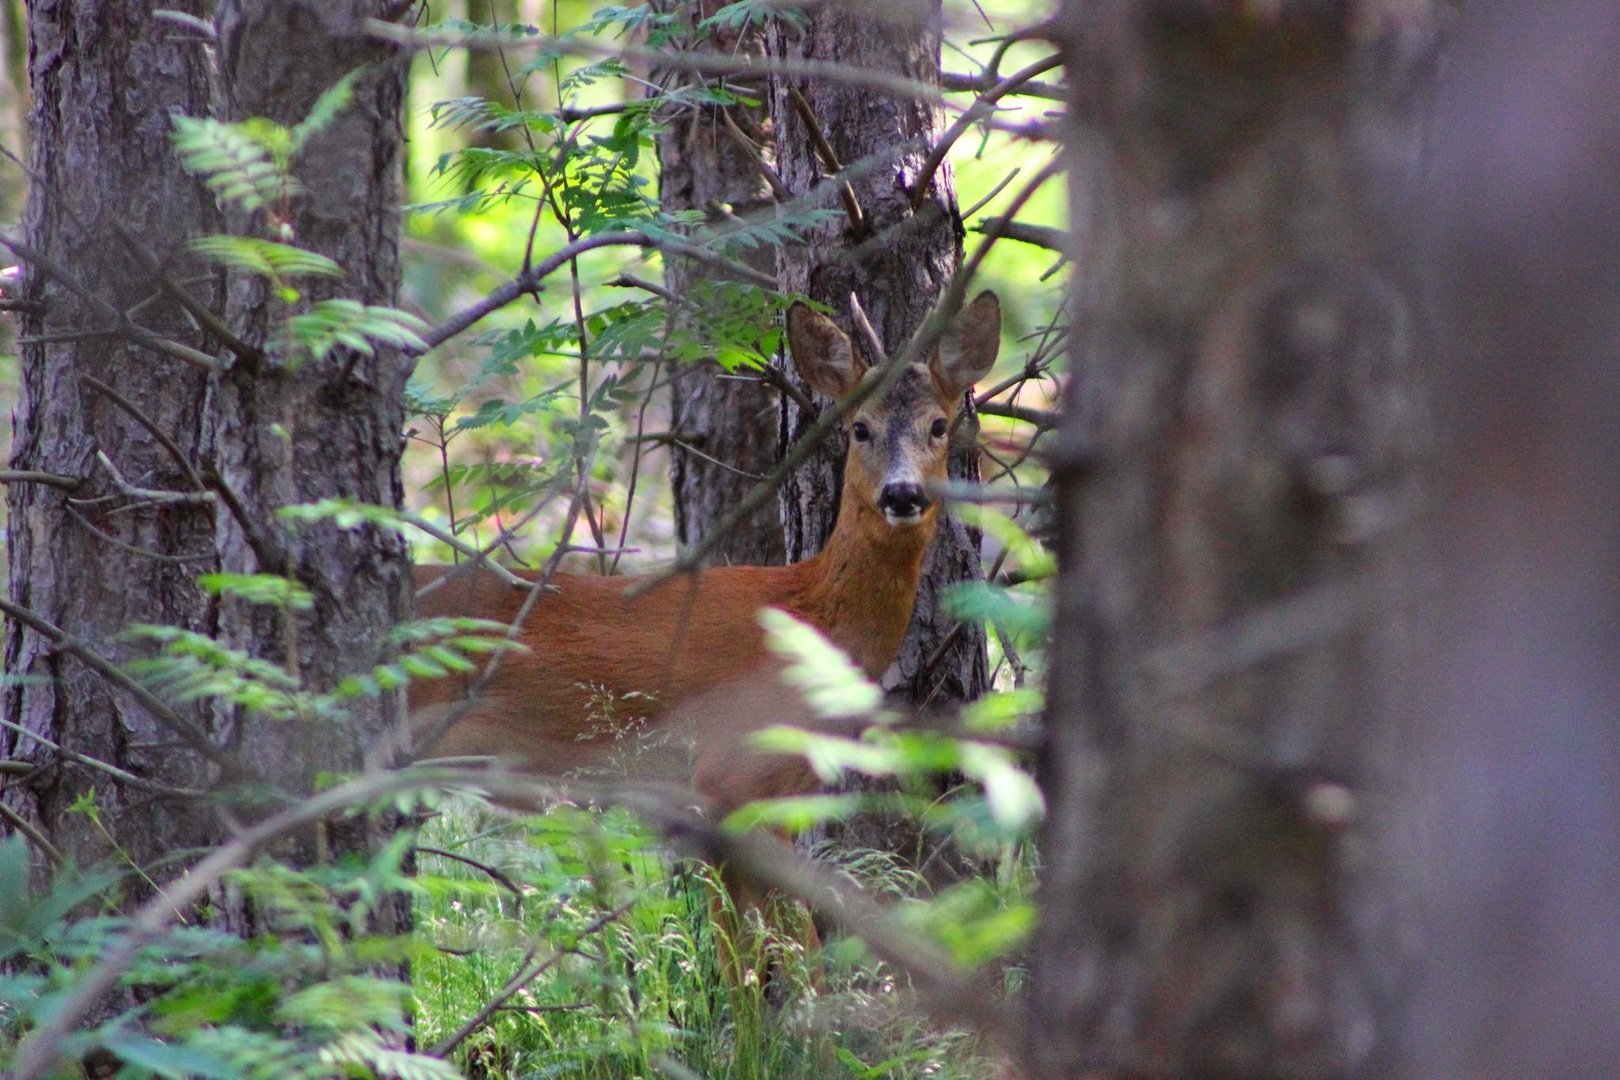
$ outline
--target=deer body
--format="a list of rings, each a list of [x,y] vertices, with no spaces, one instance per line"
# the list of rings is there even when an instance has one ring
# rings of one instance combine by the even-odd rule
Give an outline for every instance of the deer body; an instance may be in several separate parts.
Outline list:
[[[813,718],[780,681],[757,616],[761,607],[779,607],[820,630],[875,679],[895,657],[909,625],[922,563],[939,513],[924,485],[944,478],[948,433],[963,394],[993,363],[999,339],[999,303],[987,292],[965,310],[929,365],[912,365],[880,399],[865,404],[848,420],[852,438],[836,527],[822,553],[794,565],[775,567],[716,567],[674,578],[632,598],[624,594],[640,578],[558,575],[535,605],[518,636],[528,652],[507,654],[485,695],[429,750],[435,756],[492,755],[548,776],[599,768],[613,727],[641,720],[676,737],[668,753],[642,755],[636,775],[689,783],[723,811],[755,798],[804,792],[814,783],[802,761],[748,750],[747,733],[777,722],[806,723]],[[789,314],[789,341],[798,368],[812,386],[835,398],[850,389],[866,370],[849,340],[831,321],[798,304]],[[441,584],[418,605],[423,616],[466,615],[511,622],[528,594],[474,569]],[[466,692],[463,680],[444,679],[412,688],[413,725],[425,731]],[[449,567],[417,567],[418,587],[445,576]]]

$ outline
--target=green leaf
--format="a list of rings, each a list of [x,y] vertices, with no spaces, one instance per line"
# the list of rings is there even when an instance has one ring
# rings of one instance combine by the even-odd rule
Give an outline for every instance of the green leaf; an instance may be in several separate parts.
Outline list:
[[[212,235],[193,240],[189,247],[203,256],[233,269],[264,276],[278,283],[287,277],[306,276],[342,277],[342,270],[334,261],[322,255],[293,246],[256,238],[225,235]]]
[[[234,124],[208,119],[201,119],[175,114],[172,138],[183,167],[201,178],[222,202],[239,204],[247,212],[278,203],[303,190],[286,170],[285,153],[288,137],[286,131],[268,121],[248,121]]]
[[[198,575],[198,583],[212,595],[239,599],[249,603],[286,607],[296,611],[306,611],[312,609],[314,602],[313,594],[299,583],[278,575],[254,575],[223,573]]]
[[[366,65],[347,73],[317,99],[304,119],[291,130],[289,138],[289,154],[297,154],[311,137],[328,126],[352,99],[354,84],[366,70]]]
[[[755,801],[747,804],[728,815],[722,822],[723,829],[743,831],[763,826],[797,833],[833,820],[845,820],[860,810],[862,798],[859,794],[824,794]]]
[[[430,329],[425,322],[413,315],[393,308],[367,305],[348,299],[331,299],[315,302],[310,311],[294,316],[287,321],[292,338],[319,362],[335,347],[346,346],[366,356],[374,354],[374,344],[392,345],[416,351],[425,351],[427,346],[421,335]]]
[[[784,681],[798,690],[818,716],[832,718],[867,716],[876,712],[882,703],[882,692],[849,658],[847,654],[813,627],[776,608],[763,608],[758,614],[758,622],[765,629],[768,648],[789,662],[782,675]]]

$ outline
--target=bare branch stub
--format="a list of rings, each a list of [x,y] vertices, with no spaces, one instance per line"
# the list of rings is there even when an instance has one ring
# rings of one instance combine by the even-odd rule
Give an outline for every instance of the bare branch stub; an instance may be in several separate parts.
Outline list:
[[[830,175],[835,176],[843,172],[843,166],[826,135],[810,104],[796,87],[789,87],[789,98],[809,133],[818,158]],[[857,239],[863,239],[870,234],[870,226],[850,183],[845,180],[840,182],[839,193],[849,219],[851,234]]]

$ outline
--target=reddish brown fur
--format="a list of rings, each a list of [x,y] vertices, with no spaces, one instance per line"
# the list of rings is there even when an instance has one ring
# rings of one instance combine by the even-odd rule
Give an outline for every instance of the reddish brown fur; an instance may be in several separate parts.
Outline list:
[[[761,607],[776,606],[819,628],[875,679],[891,664],[909,625],[922,559],[935,527],[938,506],[932,502],[915,524],[889,524],[876,501],[895,454],[915,455],[905,463],[931,482],[945,479],[946,439],[926,435],[939,417],[954,421],[962,393],[992,364],[999,335],[999,306],[988,292],[968,307],[921,380],[908,379],[913,391],[866,404],[853,419],[896,434],[885,449],[876,439],[850,450],[836,528],[823,553],[788,567],[717,567],[668,581],[630,600],[623,594],[639,578],[560,575],[536,604],[518,637],[529,652],[508,654],[483,698],[430,750],[436,756],[492,755],[548,776],[602,768],[611,744],[607,729],[647,717],[652,730],[671,734],[673,746],[635,758],[635,775],[691,783],[723,811],[755,798],[805,791],[813,779],[799,760],[761,755],[746,749],[747,732],[774,722],[808,722],[808,711],[781,684],[756,616]],[[789,318],[794,357],[806,379],[823,392],[842,393],[865,369],[834,324],[799,306]],[[422,616],[471,615],[509,623],[528,596],[485,572],[461,573],[421,599]],[[464,695],[466,680],[445,679],[411,688],[415,729],[423,731]],[[445,567],[417,567],[418,588],[445,575]]]

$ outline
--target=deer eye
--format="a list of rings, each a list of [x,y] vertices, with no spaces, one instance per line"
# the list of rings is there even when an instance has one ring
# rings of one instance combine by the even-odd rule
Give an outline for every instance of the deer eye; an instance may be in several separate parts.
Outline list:
[[[935,438],[940,438],[946,435],[948,428],[947,421],[943,418],[936,418],[931,427],[931,435]]]
[[[852,432],[854,439],[858,442],[866,442],[870,440],[871,434],[868,426],[865,422],[857,421],[852,426]]]

